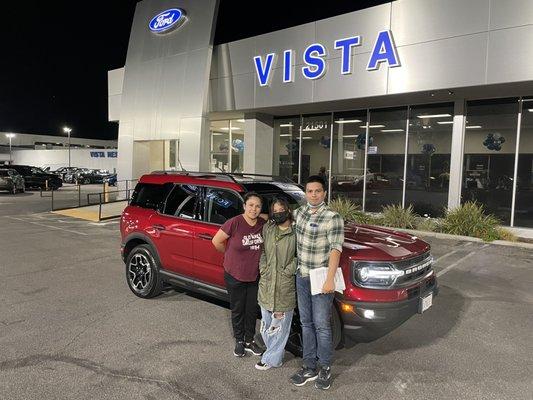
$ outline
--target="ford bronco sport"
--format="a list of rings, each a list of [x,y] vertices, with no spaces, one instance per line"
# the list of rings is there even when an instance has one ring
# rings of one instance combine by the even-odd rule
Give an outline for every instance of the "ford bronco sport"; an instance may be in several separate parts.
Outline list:
[[[294,208],[305,202],[305,194],[299,186],[291,181],[260,175],[180,172],[156,172],[142,177],[133,192],[129,206],[123,212],[120,225],[122,240],[121,250],[125,266],[127,283],[134,294],[142,298],[151,298],[161,293],[164,284],[174,285],[224,300],[229,300],[224,281],[223,255],[215,250],[211,241],[221,225],[228,219],[243,212],[243,194],[248,191],[256,191],[265,199],[263,212],[267,212],[271,200],[275,197],[284,196]],[[345,242],[340,262],[346,285],[343,295],[336,293],[332,318],[333,341],[336,348],[341,342],[345,334],[358,341],[370,341],[382,336],[415,314],[425,312],[432,304],[433,298],[438,291],[429,244],[409,234],[387,229],[350,223],[345,225]],[[300,342],[298,317],[295,320],[287,348],[296,353]]]

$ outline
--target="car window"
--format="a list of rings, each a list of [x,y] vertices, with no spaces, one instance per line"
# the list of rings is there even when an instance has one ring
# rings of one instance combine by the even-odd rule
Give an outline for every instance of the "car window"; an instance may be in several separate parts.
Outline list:
[[[177,216],[185,218],[195,218],[195,208],[198,191],[198,187],[193,185],[175,185],[168,197],[165,203],[163,213],[168,215]]]
[[[204,212],[204,221],[217,224],[222,224],[227,220],[240,214],[243,212],[243,202],[239,195],[233,192],[224,189],[208,188],[206,192]]]
[[[160,208],[164,202],[172,186],[168,185],[153,184],[143,183],[139,183],[135,188],[133,193],[131,199],[130,205],[135,206],[152,209],[156,210]]]

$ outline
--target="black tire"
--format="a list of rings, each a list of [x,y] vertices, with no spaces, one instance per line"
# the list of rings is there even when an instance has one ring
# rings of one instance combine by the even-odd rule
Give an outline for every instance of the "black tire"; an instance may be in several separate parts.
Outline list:
[[[20,190],[21,193],[25,193],[26,190],[24,182]]]
[[[162,291],[163,283],[159,271],[160,267],[153,254],[153,250],[149,245],[143,244],[135,247],[128,255],[125,266],[126,278],[127,283],[131,291],[138,297],[146,299],[158,296]]]
[[[86,185],[91,183],[91,180],[89,178],[85,178],[84,180],[83,178],[83,184],[84,184]]]

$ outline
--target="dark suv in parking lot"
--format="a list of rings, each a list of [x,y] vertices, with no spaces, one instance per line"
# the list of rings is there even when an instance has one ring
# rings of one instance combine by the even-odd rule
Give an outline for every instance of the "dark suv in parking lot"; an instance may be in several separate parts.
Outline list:
[[[31,188],[44,189],[42,190],[50,189],[55,190],[62,187],[62,182],[61,178],[54,174],[48,173],[40,168],[31,166],[23,165],[10,165],[6,168],[12,169],[18,172],[24,179],[26,189]]]
[[[159,295],[165,282],[226,300],[228,296],[224,283],[223,255],[217,252],[210,241],[226,220],[243,212],[243,195],[248,191],[256,191],[265,199],[263,212],[267,211],[270,201],[275,197],[285,197],[294,209],[305,201],[305,194],[297,184],[265,176],[232,174],[172,172],[160,172],[142,176],[135,189],[129,205],[122,214],[120,226],[122,241],[121,251],[126,267],[126,280],[133,293],[143,299]],[[336,347],[346,334],[359,341],[370,341],[382,336],[415,314],[424,312],[430,307],[438,291],[429,244],[409,234],[366,225],[346,224],[344,245],[340,263],[346,286],[343,294],[336,294],[332,319],[333,339]],[[289,341],[293,344],[299,340],[297,321]]]

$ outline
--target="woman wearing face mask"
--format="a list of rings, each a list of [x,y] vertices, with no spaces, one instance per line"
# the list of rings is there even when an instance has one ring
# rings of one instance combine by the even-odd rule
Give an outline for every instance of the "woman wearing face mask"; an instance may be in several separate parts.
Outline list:
[[[267,349],[263,354],[260,362],[255,365],[255,369],[266,370],[272,367],[278,367],[282,365],[284,350],[289,335],[294,309],[296,305],[296,299],[295,276],[297,264],[295,255],[296,241],[295,233],[292,226],[292,215],[287,201],[282,198],[272,200],[270,211],[270,220],[263,227],[263,236],[264,244],[259,264],[260,274],[258,300],[262,312],[261,334]]]

